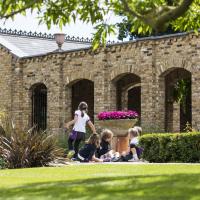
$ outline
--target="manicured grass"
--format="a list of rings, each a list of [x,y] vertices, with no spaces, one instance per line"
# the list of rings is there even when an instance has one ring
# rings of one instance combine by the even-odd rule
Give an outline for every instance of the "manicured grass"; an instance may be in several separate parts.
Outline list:
[[[151,165],[109,165],[100,164],[94,165],[89,165],[76,165],[59,168],[37,168],[27,169],[5,170],[0,170],[0,199],[4,200],[8,199],[31,200],[47,199],[48,200],[76,200],[74,199],[83,200],[152,200],[156,200],[160,199],[165,200],[195,200],[200,199],[200,165],[186,165],[182,164],[170,165],[161,165],[157,164]]]

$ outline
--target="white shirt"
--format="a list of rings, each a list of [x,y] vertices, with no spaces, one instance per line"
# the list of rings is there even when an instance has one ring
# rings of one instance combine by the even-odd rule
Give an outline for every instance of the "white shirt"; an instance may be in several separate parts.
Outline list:
[[[80,132],[82,132],[86,133],[86,124],[89,120],[90,122],[90,119],[88,115],[86,115],[88,114],[84,112],[84,116],[82,118],[81,113],[81,112],[82,111],[79,110],[75,111],[75,114],[77,117],[78,118],[75,124],[74,125],[73,130]]]
[[[139,141],[139,138],[137,137],[135,137],[131,139],[130,144],[138,145]]]

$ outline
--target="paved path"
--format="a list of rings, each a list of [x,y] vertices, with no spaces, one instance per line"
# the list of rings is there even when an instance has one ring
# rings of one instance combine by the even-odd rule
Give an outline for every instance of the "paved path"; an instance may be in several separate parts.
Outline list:
[[[93,162],[88,163],[72,162],[65,161],[61,162],[57,162],[51,163],[50,164],[49,166],[56,167],[61,167],[69,165],[199,165],[200,167],[200,163],[156,163],[140,162],[142,161],[138,162],[105,162],[101,163]]]
[[[73,162],[75,163],[69,163],[72,165],[111,165],[109,164],[116,165],[199,165],[200,167],[200,163],[156,163],[140,162],[112,162],[96,163],[84,163],[76,162],[78,163]]]

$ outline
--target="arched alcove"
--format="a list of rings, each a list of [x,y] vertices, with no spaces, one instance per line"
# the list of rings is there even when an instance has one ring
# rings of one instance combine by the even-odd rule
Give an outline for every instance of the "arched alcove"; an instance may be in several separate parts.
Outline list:
[[[119,110],[125,110],[129,109],[138,111],[139,114],[141,114],[141,87],[140,82],[141,84],[141,78],[138,76],[132,73],[125,73],[118,76],[114,79],[113,80],[113,84],[115,85],[116,89],[116,108]]]
[[[79,79],[68,85],[67,86],[67,90],[71,95],[66,97],[71,99],[66,99],[66,101],[70,103],[67,105],[71,107],[71,117],[74,117],[74,113],[76,109],[77,110],[79,103],[83,101],[87,103],[89,108],[88,111],[89,117],[90,115],[92,122],[94,119],[94,82],[87,79]],[[69,110],[68,107],[67,110]]]
[[[30,90],[31,90],[31,102],[32,108],[31,121],[31,125],[36,127],[37,130],[45,130],[47,127],[47,87],[42,83],[37,83],[32,86]]]
[[[165,98],[165,131],[170,132],[185,131],[186,125],[187,123],[192,124],[192,115],[191,84],[191,73],[185,69],[183,68],[171,68],[163,73],[161,76],[163,81],[164,81],[164,86],[165,92],[164,90]],[[181,102],[177,100],[182,99]],[[182,94],[183,98],[180,98]]]
[[[140,116],[141,114],[141,86],[139,85],[134,87],[133,87],[128,90],[128,110],[135,110]]]

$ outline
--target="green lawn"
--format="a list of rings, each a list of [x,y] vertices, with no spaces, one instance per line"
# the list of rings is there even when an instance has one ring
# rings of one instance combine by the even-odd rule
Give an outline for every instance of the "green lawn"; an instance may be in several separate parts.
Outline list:
[[[174,165],[160,165],[156,164],[152,165],[109,165],[111,164],[105,165],[100,164],[94,165],[84,165],[76,165],[59,168],[40,168],[8,170],[0,170],[0,199],[4,200],[9,199],[30,200],[34,199],[35,200],[42,199],[53,200],[57,199],[62,200],[78,199],[79,200],[128,200],[155,200],[160,199],[165,200],[195,200],[200,199],[200,165],[184,165],[180,164]]]

